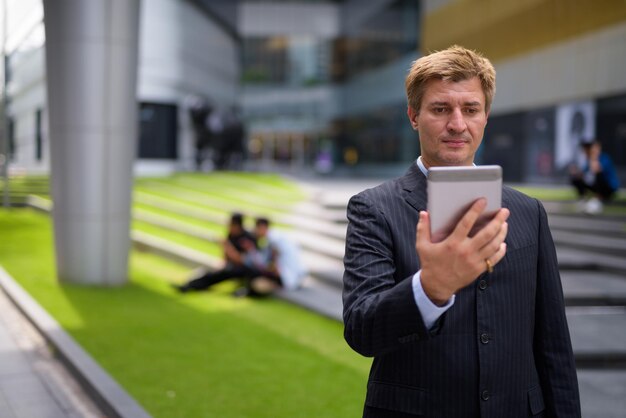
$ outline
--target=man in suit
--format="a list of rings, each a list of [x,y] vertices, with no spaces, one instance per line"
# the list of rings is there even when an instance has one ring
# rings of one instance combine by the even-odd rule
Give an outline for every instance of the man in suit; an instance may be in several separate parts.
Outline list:
[[[353,196],[349,202],[343,291],[345,336],[349,345],[362,355],[374,357],[367,388],[363,417],[500,418],[535,417],[581,417],[576,373],[566,318],[556,255],[545,211],[539,202],[507,187],[503,188],[502,208],[488,224],[473,235],[469,231],[485,208],[484,198],[475,202],[445,240],[435,243],[431,241],[426,189],[427,170],[434,166],[470,166],[482,139],[495,89],[495,71],[491,63],[479,54],[461,47],[455,46],[415,60],[406,79],[409,122],[419,134],[421,155],[404,176]]]

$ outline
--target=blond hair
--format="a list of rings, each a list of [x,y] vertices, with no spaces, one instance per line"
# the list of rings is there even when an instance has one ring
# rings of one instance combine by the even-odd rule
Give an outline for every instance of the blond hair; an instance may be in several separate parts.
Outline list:
[[[495,70],[490,61],[479,53],[454,44],[449,48],[426,55],[413,62],[405,82],[408,104],[413,110],[419,113],[426,84],[431,80],[436,79],[447,81],[457,82],[477,77],[480,81],[485,98],[485,111],[489,112],[495,92]]]

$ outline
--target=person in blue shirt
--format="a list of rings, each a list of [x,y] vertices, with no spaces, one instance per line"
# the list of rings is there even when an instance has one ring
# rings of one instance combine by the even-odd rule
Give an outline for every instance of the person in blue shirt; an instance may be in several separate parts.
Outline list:
[[[571,172],[571,181],[584,205],[582,208],[585,212],[592,214],[601,213],[604,204],[614,197],[620,186],[620,181],[615,169],[612,161],[609,155],[603,152],[599,140],[581,142],[581,147],[585,159],[582,167],[572,167]],[[588,193],[592,194],[591,198],[584,200]]]

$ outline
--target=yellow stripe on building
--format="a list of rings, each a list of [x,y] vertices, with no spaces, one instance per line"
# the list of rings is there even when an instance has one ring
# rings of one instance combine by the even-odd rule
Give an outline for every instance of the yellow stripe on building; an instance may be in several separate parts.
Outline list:
[[[482,52],[493,61],[501,60],[591,32],[626,20],[626,1],[622,0],[456,0],[425,16],[422,49],[425,53],[446,48],[453,44],[459,44]]]

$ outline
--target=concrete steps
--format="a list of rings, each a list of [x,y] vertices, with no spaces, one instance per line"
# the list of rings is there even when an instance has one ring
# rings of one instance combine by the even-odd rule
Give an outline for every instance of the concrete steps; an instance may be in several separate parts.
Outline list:
[[[342,302],[341,293],[337,291],[337,288],[329,285],[312,277],[309,277],[305,279],[301,288],[297,290],[291,291],[282,290],[278,292],[278,296],[283,299],[301,306],[307,309],[320,314],[333,320],[342,321]]]
[[[301,255],[304,263],[308,266],[310,275],[325,284],[339,290],[342,288],[343,266],[343,262],[335,258],[329,257],[312,251],[304,250]]]
[[[559,250],[572,250],[560,252],[565,256],[559,258],[564,268],[578,269],[582,268],[593,269],[601,269],[626,273],[626,220],[616,219],[608,217],[593,217],[577,214],[563,214],[551,213],[548,218],[555,244]]]
[[[626,274],[626,258],[623,256],[597,253],[582,249],[565,247],[561,244],[557,243],[557,255],[559,262],[559,268],[561,271],[570,270],[580,270],[597,271],[614,272],[622,275]]]
[[[552,232],[562,230],[572,232],[580,232],[591,233],[604,236],[626,238],[626,221],[623,222],[614,220],[588,216],[574,215],[567,215],[555,213],[549,213],[549,224]]]
[[[585,233],[560,230],[552,231],[553,238],[556,244],[562,247],[575,248],[590,252],[617,256],[621,258],[626,258],[626,237],[612,237],[595,233],[583,232]]]
[[[626,306],[618,307],[570,307],[566,309],[573,349],[578,367],[626,369],[626,323]]]
[[[626,281],[624,276],[616,274],[604,272],[581,270],[583,271],[561,271],[561,277],[566,304],[568,306],[626,306]]]

